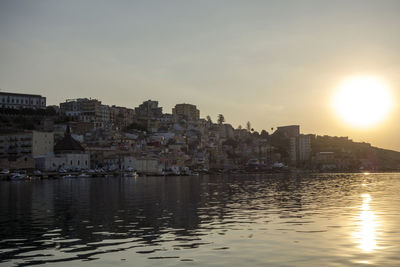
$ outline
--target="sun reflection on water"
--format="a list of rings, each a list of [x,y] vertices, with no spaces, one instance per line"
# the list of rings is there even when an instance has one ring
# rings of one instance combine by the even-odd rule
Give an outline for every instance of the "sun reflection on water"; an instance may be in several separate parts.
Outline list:
[[[359,231],[355,235],[356,240],[357,238],[357,243],[359,243],[359,247],[365,252],[370,252],[377,249],[376,238],[376,232],[377,222],[376,217],[374,213],[370,208],[371,196],[368,194],[362,194],[362,199],[361,211],[359,215]]]

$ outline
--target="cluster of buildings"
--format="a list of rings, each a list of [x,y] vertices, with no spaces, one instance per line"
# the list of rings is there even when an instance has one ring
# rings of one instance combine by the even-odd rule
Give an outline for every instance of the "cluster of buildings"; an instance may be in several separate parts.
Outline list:
[[[75,121],[81,122],[85,122],[94,127],[94,129],[101,128],[107,128],[116,127],[117,129],[121,129],[127,126],[133,122],[134,114],[134,110],[124,107],[113,106],[105,105],[100,101],[95,99],[80,98],[78,99],[70,99],[60,104],[60,113],[65,115]]]
[[[274,133],[270,134],[264,130],[260,133],[240,128],[236,129],[226,123],[217,124],[200,117],[200,111],[195,105],[183,103],[175,106],[170,113],[164,113],[158,102],[150,100],[144,102],[135,108],[131,108],[106,105],[96,99],[80,98],[65,101],[58,106],[52,106],[57,115],[46,119],[51,121],[45,131],[41,129],[31,130],[2,129],[0,133],[0,168],[15,169],[37,169],[50,172],[63,170],[72,171],[101,169],[105,171],[132,170],[148,174],[185,173],[191,171],[206,171],[269,170],[276,168],[293,167],[311,169],[331,169],[359,167],[352,157],[348,157],[348,165],[341,154],[332,150],[324,151],[324,143],[318,136],[300,134],[300,126],[296,125],[277,127]],[[18,110],[22,108],[39,109],[46,109],[46,98],[38,95],[29,95],[1,92],[0,101],[5,102],[2,108]],[[320,145],[316,151],[315,144]]]

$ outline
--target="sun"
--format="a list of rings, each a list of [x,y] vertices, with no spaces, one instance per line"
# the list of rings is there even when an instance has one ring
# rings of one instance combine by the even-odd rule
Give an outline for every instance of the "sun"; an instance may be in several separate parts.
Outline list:
[[[392,99],[387,85],[381,80],[375,77],[369,76],[356,76],[358,77],[353,77],[346,80],[339,86],[336,93],[333,98],[333,107],[338,116],[346,122],[353,126],[362,127],[370,127],[376,125],[387,117],[392,107]]]

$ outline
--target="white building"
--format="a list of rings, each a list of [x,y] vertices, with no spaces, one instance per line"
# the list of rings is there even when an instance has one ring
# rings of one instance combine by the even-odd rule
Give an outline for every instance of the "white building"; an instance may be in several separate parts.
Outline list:
[[[126,170],[130,169],[137,170],[137,162],[135,157],[129,156],[125,156],[121,162],[121,170]]]
[[[42,97],[41,95],[23,94],[16,93],[0,92],[0,107],[5,108],[20,109],[24,108],[33,109],[45,109],[46,107],[46,97]]]
[[[152,174],[161,175],[163,172],[163,166],[160,161],[160,160],[153,158],[140,158],[136,160],[136,169],[138,173],[148,174]]]
[[[73,171],[84,170],[89,169],[90,163],[90,158],[89,154],[69,154],[49,155],[45,157],[41,157],[36,159],[36,168],[43,171],[57,171],[62,168],[69,171]]]
[[[64,138],[59,141],[54,147],[54,154],[49,155],[41,157],[36,159],[36,167],[41,170],[46,171],[56,171],[62,168],[67,170],[74,171],[89,169],[90,165],[90,156],[80,144],[79,142],[72,138],[69,126],[67,126],[66,132]]]

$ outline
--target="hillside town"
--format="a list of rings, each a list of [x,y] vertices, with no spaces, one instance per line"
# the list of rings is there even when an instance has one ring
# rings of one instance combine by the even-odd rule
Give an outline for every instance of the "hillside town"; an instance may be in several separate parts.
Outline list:
[[[39,95],[0,92],[0,164],[1,174],[5,175],[17,171],[54,174],[61,173],[81,173],[85,175],[92,173],[105,173],[134,172],[144,175],[197,175],[201,173],[225,173],[311,171],[319,172],[328,171],[344,172],[357,171],[394,171],[400,169],[400,152],[376,148],[367,143],[355,142],[346,137],[321,136],[301,133],[299,125],[280,126],[258,132],[253,129],[250,122],[245,122],[245,127],[234,127],[226,122],[223,114],[218,114],[218,120],[213,122],[210,116],[201,117],[201,111],[193,104],[179,103],[168,113],[163,110],[158,101],[148,100],[134,108],[103,104],[101,100],[89,98],[68,99],[58,105],[46,106],[46,97]]]

